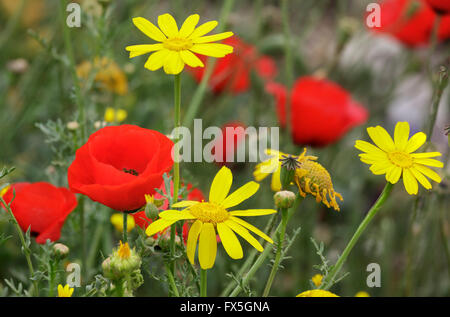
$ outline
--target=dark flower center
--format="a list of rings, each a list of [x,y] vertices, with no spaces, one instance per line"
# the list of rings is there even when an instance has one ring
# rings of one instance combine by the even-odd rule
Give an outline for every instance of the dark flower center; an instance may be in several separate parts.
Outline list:
[[[139,174],[136,170],[132,169],[129,169],[123,168],[123,172],[131,174],[135,176],[138,176]]]

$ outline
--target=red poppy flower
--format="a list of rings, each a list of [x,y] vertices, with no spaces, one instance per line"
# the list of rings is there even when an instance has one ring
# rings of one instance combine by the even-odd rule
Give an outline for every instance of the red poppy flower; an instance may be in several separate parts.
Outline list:
[[[381,11],[380,15],[381,21],[381,26],[370,28],[377,32],[389,34],[396,38],[403,43],[412,47],[429,44],[437,15],[423,0],[386,0],[381,3]],[[442,41],[450,38],[450,16],[443,16],[438,31],[438,39]]]
[[[368,114],[366,109],[352,99],[351,95],[340,86],[328,80],[311,77],[303,77],[297,80],[290,95],[291,103],[290,111],[292,136],[294,143],[301,145],[324,146],[335,142],[341,138],[349,129],[366,121]],[[281,109],[285,109],[285,101],[286,97],[280,99],[280,96],[288,96],[286,88],[281,85],[272,85],[266,88],[271,93],[275,95],[278,102],[277,107]],[[281,123],[286,120],[284,111],[278,111],[284,115],[280,119]]]
[[[77,150],[75,159],[68,170],[68,181],[70,189],[74,192],[83,194],[94,200],[115,210],[122,211],[130,211],[135,210],[145,205],[145,194],[153,194],[163,181],[162,175],[170,171],[173,164],[171,153],[173,142],[164,135],[156,131],[147,129],[132,125],[123,125],[119,126],[109,126],[101,129],[90,136],[86,144]]]
[[[11,209],[21,229],[25,232],[30,228],[30,235],[36,237],[36,243],[44,244],[48,238],[52,241],[59,240],[62,227],[67,216],[74,210],[77,205],[76,196],[66,188],[55,187],[51,184],[43,182],[36,183],[17,183],[12,185],[6,192],[3,198],[8,205],[12,199]]]
[[[262,79],[267,80],[271,79],[277,74],[277,69],[274,60],[267,56],[260,56],[255,47],[245,43],[236,36],[234,36],[223,41],[223,43],[234,47],[233,53],[228,55],[223,58],[217,60],[212,74],[210,78],[209,85],[215,94],[221,93],[227,91],[237,94],[248,90],[250,85],[251,77],[250,73],[253,69]],[[188,68],[198,82],[201,81],[205,72],[206,67]],[[207,64],[207,57],[203,56],[198,56],[206,66]]]
[[[436,13],[441,14],[449,14],[450,12],[450,0],[426,0],[427,3]]]
[[[246,126],[242,123],[237,121],[233,121],[223,125],[221,137],[217,138],[211,153],[214,155],[214,161],[220,166],[225,165],[231,167],[237,159],[236,154],[239,146],[241,142],[245,140],[245,132]]]
[[[152,220],[147,217],[144,210],[131,214],[134,218],[136,225],[142,227],[140,228],[146,229],[151,222],[152,224]],[[206,200],[201,190],[197,188],[192,188],[192,184],[188,184],[187,187],[188,192],[189,192],[187,196],[187,200],[196,201],[201,201],[199,202]],[[183,239],[185,243],[187,242],[188,230],[188,225],[186,222],[183,226]],[[166,198],[161,208],[163,210],[168,210],[168,202]],[[157,192],[153,195],[155,199],[161,199],[165,197]],[[164,182],[159,188],[165,195],[166,191]],[[173,182],[171,182],[171,193],[173,196]],[[158,235],[155,235],[156,239]]]

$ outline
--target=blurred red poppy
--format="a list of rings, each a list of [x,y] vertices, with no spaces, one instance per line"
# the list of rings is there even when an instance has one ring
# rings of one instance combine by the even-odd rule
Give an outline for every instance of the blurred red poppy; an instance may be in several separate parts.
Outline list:
[[[139,226],[145,230],[152,221],[152,220],[147,217],[144,210],[131,214],[134,218],[136,226]],[[203,195],[202,191],[197,188],[192,188],[192,184],[188,184],[187,187],[188,194],[187,196],[187,200],[198,201],[204,201],[205,199],[204,195]],[[169,208],[167,199],[159,193],[155,191],[154,198],[157,199],[165,199],[163,204],[160,208],[163,210],[167,210]],[[189,228],[187,223],[184,223],[183,228],[183,239],[186,244],[187,238]],[[165,185],[163,182],[159,189],[166,195]],[[173,182],[171,182],[171,195],[173,195]],[[157,238],[158,234],[154,237]]]
[[[145,205],[145,194],[153,194],[163,181],[162,175],[170,171],[173,164],[171,153],[173,142],[164,135],[156,131],[147,129],[132,125],[122,125],[120,126],[109,126],[101,129],[90,136],[86,144],[77,150],[75,159],[68,170],[68,181],[70,189],[74,192],[83,194],[94,200],[115,210],[122,211],[133,211]]]
[[[241,142],[245,140],[245,133],[246,127],[243,123],[236,121],[232,121],[222,126],[222,132],[221,137],[217,138],[211,153],[214,155],[214,161],[220,166],[224,165],[230,167],[237,161],[237,156],[236,158],[238,148]]]
[[[266,86],[268,92],[275,95],[278,109],[286,109],[286,96],[290,96],[290,117],[292,137],[295,144],[302,145],[318,146],[319,147],[328,145],[337,141],[349,130],[353,127],[365,122],[368,116],[367,110],[353,99],[349,93],[337,84],[328,80],[305,76],[298,79],[294,85],[292,92],[289,94],[284,86],[271,84]],[[286,114],[284,110],[278,112],[281,116],[279,119],[281,123],[286,121]]]
[[[30,235],[36,237],[36,242],[42,244],[48,239],[53,242],[59,239],[64,222],[67,216],[74,210],[77,205],[76,196],[66,188],[56,187],[51,184],[44,182],[38,182],[36,183],[17,183],[12,185],[6,192],[3,197],[4,201],[8,204],[12,201],[11,205],[11,209],[21,229],[25,232],[30,228]]]
[[[425,0],[386,0],[381,3],[381,14],[380,12],[381,23],[380,27],[370,28],[376,32],[389,34],[405,44],[412,47],[429,44],[437,16],[430,6],[425,3]],[[443,16],[440,22],[438,33],[438,39],[442,41],[450,38],[450,16]],[[429,5],[432,2],[440,2],[438,1],[429,1]],[[441,4],[446,1],[440,1]]]
[[[441,14],[449,14],[450,12],[450,0],[425,0],[427,3],[436,13]]]
[[[264,80],[273,79],[277,72],[276,64],[273,59],[267,56],[260,56],[255,47],[245,43],[236,36],[234,36],[223,41],[223,43],[234,47],[233,53],[217,60],[213,72],[209,81],[209,85],[215,94],[227,91],[237,94],[248,90],[250,85],[251,77],[251,71],[255,71]],[[207,57],[201,55],[200,58],[206,67],[188,68],[198,82],[202,81],[207,65]]]

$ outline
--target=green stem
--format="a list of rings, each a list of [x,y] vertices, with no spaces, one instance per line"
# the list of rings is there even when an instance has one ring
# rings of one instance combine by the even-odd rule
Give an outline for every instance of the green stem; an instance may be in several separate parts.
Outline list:
[[[55,262],[51,261],[49,263],[49,279],[48,283],[49,287],[49,297],[54,297],[54,291],[56,287],[55,283],[55,279],[56,275],[55,268],[58,264],[58,260],[55,260]]]
[[[33,290],[36,296],[39,296],[39,291],[38,284],[36,280],[34,280],[34,270],[30,254],[31,253],[30,249],[27,245],[22,231],[10,207],[10,205],[6,204],[6,203],[0,195],[0,200],[2,204],[6,209],[7,210],[10,217],[10,219],[13,223],[19,236],[22,246],[22,250],[25,256],[27,263],[30,275],[30,279],[33,279]]]
[[[169,285],[174,296],[178,297],[180,296],[178,290],[176,286],[175,280],[171,270],[170,269],[170,268],[167,264],[166,266],[166,270],[168,278],[169,284]]]
[[[320,287],[320,289],[328,290],[334,283],[336,277],[339,273],[349,254],[358,240],[361,235],[365,230],[373,218],[378,212],[385,202],[389,196],[394,185],[388,182],[387,182],[382,192],[379,197],[375,203],[371,208],[357,229],[350,241],[347,245],[342,254],[339,258],[336,264],[334,265],[332,270],[328,273]]]
[[[285,71],[285,83],[286,87],[290,88],[293,82],[293,62],[291,44],[291,33],[289,23],[289,11],[288,0],[282,0],[281,3],[282,18],[284,38],[285,44],[285,61],[284,65]]]
[[[207,270],[201,269],[200,276],[200,281],[201,279],[200,286],[200,297],[206,297],[207,295]]]
[[[196,90],[187,109],[186,113],[184,117],[183,124],[186,127],[190,127],[193,123],[194,118],[197,116],[199,109],[204,98],[206,92],[207,84],[213,72],[216,61],[216,59],[209,58],[207,62],[204,74],[201,81]],[[219,21],[218,33],[223,32],[225,28],[226,24],[225,23],[232,9],[234,4],[234,0],[224,0],[221,10]]]
[[[128,214],[124,212],[123,213],[123,242],[124,244],[127,243],[128,239],[128,232],[127,228]]]
[[[439,73],[439,77],[436,83],[434,83],[434,93],[432,101],[431,108],[428,119],[427,123],[428,125],[426,131],[427,136],[431,139],[438,111],[439,106],[443,93],[444,89],[445,89],[448,83],[448,71],[446,67],[442,66]]]
[[[285,209],[281,209],[282,217],[281,226],[281,230],[278,236],[278,244],[275,258],[273,266],[268,279],[262,296],[266,298],[269,294],[272,285],[280,264],[283,246],[287,224],[287,210]]]

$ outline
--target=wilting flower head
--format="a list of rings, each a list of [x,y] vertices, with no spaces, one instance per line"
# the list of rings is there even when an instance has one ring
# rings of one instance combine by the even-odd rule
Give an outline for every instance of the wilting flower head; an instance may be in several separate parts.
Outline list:
[[[86,195],[91,199],[118,211],[132,211],[140,208],[145,205],[145,194],[155,194],[155,188],[159,188],[163,180],[162,175],[170,171],[173,164],[171,153],[173,142],[164,135],[157,131],[146,129],[133,125],[121,125],[105,127],[92,134],[84,145],[77,150],[75,158],[68,170],[68,183],[72,191]]]
[[[244,42],[236,36],[231,37],[233,38],[226,39],[223,43],[234,47],[234,52],[217,61],[208,83],[214,93],[218,94],[224,92],[231,92],[235,94],[247,91],[250,87],[251,79],[251,72],[255,71],[258,76],[264,80],[270,80],[274,78],[277,72],[277,68],[274,60],[267,56],[262,56],[257,52],[256,48]],[[199,57],[206,66],[205,68],[189,68],[190,71],[198,82],[202,80],[207,67],[207,57]]]
[[[95,58],[93,63],[89,61],[85,61],[77,66],[76,70],[78,77],[85,80],[89,78],[91,74],[94,75],[94,80],[100,84],[100,88],[115,93],[119,95],[125,95],[128,91],[128,84],[126,76],[117,64],[112,60],[106,57],[100,58]]]
[[[315,289],[316,290],[311,290],[305,291],[297,295],[296,297],[339,297],[339,296],[335,294],[325,290]]]
[[[63,287],[60,283],[57,288],[58,292],[58,297],[71,297],[74,291],[74,288],[72,288],[67,284]]]
[[[352,96],[340,86],[328,80],[312,77],[300,77],[295,84],[290,94],[283,85],[271,83],[266,86],[266,90],[271,93],[276,97],[277,107],[277,112],[281,126],[287,125],[286,118],[286,102],[290,100],[290,123],[293,142],[299,145],[324,146],[331,144],[337,141],[352,128],[365,122],[368,115],[367,110],[358,103],[352,99]]]
[[[436,5],[438,2],[443,9],[448,8],[448,2],[441,0],[386,0],[381,3],[381,10],[380,14],[381,22],[381,27],[372,27],[371,30],[381,33],[389,34],[406,45],[414,47],[428,44],[432,36],[435,22],[437,15],[429,5],[433,5],[433,8],[438,8]],[[444,40],[450,37],[450,16],[443,16],[438,29],[438,40]]]
[[[426,2],[436,13],[441,14],[446,14],[450,13],[450,1],[446,0],[425,0]]]
[[[271,243],[274,241],[264,233],[252,225],[242,220],[237,216],[258,216],[271,214],[277,212],[272,209],[256,209],[227,211],[255,194],[260,185],[252,181],[244,185],[228,196],[233,178],[231,171],[226,167],[222,167],[215,177],[211,185],[209,196],[209,202],[185,201],[174,204],[173,208],[187,207],[183,210],[167,210],[160,213],[160,218],[154,222],[147,228],[146,233],[150,236],[165,229],[180,220],[190,220],[195,222],[190,227],[187,244],[187,255],[189,260],[193,265],[196,250],[197,240],[199,241],[199,250],[198,255],[201,268],[208,269],[214,266],[217,250],[216,230],[226,252],[232,259],[239,259],[243,257],[243,251],[240,243],[235,233],[239,235],[259,251],[263,252],[263,246],[248,232],[251,231]]]
[[[126,50],[130,52],[130,58],[153,52],[145,63],[144,67],[152,71],[156,71],[162,67],[167,74],[179,74],[184,68],[185,64],[192,67],[204,67],[203,63],[195,54],[221,58],[233,51],[233,47],[223,44],[213,42],[222,40],[232,36],[233,32],[225,32],[213,35],[205,35],[217,27],[218,21],[209,21],[197,27],[200,18],[198,14],[189,15],[179,30],[175,20],[169,13],[158,16],[158,24],[159,28],[145,18],[139,17],[133,18],[134,25],[142,32],[153,40],[160,43],[154,44],[134,45],[126,47]]]
[[[4,201],[8,204],[12,201],[11,205],[11,209],[21,229],[25,232],[30,228],[30,235],[36,237],[36,242],[42,244],[46,243],[47,238],[54,242],[59,239],[64,222],[67,216],[74,210],[77,205],[77,201],[75,195],[66,188],[56,187],[51,184],[44,182],[39,182],[35,183],[17,183],[10,186],[3,196]]]
[[[359,154],[361,161],[367,164],[371,165],[370,169],[373,174],[378,175],[385,174],[387,181],[393,184],[397,183],[401,176],[406,190],[410,195],[414,195],[418,193],[418,181],[425,189],[431,189],[432,186],[426,177],[427,177],[440,184],[442,178],[434,171],[426,166],[438,167],[442,168],[444,163],[430,158],[442,155],[438,152],[413,153],[425,143],[426,139],[426,134],[422,132],[418,132],[409,139],[410,127],[408,122],[397,122],[394,133],[394,141],[383,127],[379,126],[366,128],[368,133],[375,145],[358,139],[355,144],[356,148],[364,152],[363,154]]]

